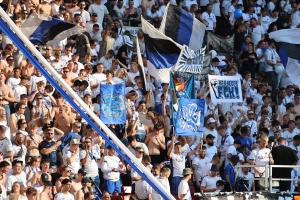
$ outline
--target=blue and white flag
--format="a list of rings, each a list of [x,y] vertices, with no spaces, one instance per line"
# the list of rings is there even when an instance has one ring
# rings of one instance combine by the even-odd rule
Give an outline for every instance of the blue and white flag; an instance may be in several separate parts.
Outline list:
[[[284,66],[285,67],[287,76],[283,78],[282,83],[283,87],[291,84],[295,84],[299,86],[300,88],[300,33],[300,28],[295,28],[297,29],[284,29],[269,33],[269,37],[277,42],[279,48],[279,52],[278,53],[280,57],[281,61]]]
[[[190,13],[175,5],[169,3],[167,7],[161,23],[160,30],[163,33],[167,36],[171,38],[176,42],[182,45],[185,45],[191,48],[192,50],[196,51],[202,48],[202,45],[206,27],[204,24],[197,19]]]
[[[123,81],[122,83],[116,84],[101,84],[100,87],[100,119],[106,124],[125,124],[126,122],[126,116],[125,95],[125,84]]]
[[[221,103],[230,103],[243,102],[242,92],[241,81],[239,77],[237,76],[224,76],[208,75],[208,77],[210,92],[211,99],[214,104]]]
[[[181,52],[182,46],[176,43],[170,38],[165,35],[148,22],[145,19],[141,18],[142,24],[142,30],[144,34],[145,48],[146,56],[148,61],[147,64],[149,70],[149,74],[157,79],[163,83],[169,83],[170,71],[177,62],[179,56]]]
[[[32,43],[38,45],[53,44],[57,44],[61,41],[73,35],[79,34],[83,32],[84,30],[83,28],[75,24],[69,23],[59,19],[50,17],[35,16],[31,16],[22,24],[21,29],[23,33],[27,36]]]
[[[205,100],[203,99],[189,99],[181,98],[179,102],[179,108],[176,119],[175,129],[176,135],[181,135],[185,136],[194,135],[198,135],[202,134],[204,127],[204,120],[205,112],[204,114],[205,104]]]

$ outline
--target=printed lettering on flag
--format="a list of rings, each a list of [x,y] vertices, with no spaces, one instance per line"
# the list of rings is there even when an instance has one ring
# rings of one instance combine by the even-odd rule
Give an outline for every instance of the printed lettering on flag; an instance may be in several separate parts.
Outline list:
[[[123,82],[124,83],[114,84],[101,84],[100,87],[100,119],[106,124],[125,124],[126,122],[126,117],[125,96],[125,83]]]
[[[185,135],[183,136],[192,135],[199,135],[203,131],[204,123],[204,114],[205,100],[203,99],[192,99],[180,98],[179,104],[179,108],[176,119],[175,129],[176,135]]]
[[[209,84],[211,99],[213,103],[228,103],[241,102],[243,101],[241,83],[240,78],[235,76],[222,76],[208,75]]]

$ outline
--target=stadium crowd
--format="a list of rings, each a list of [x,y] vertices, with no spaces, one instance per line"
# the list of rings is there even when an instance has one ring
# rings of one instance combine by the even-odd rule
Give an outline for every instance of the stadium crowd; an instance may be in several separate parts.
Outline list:
[[[241,77],[244,99],[244,103],[227,103],[215,105],[211,102],[207,83],[201,88],[197,88],[197,98],[206,98],[205,130],[202,137],[197,136],[189,137],[176,136],[170,123],[171,111],[171,100],[168,92],[169,84],[159,82],[148,75],[147,62],[144,63],[151,91],[144,92],[135,49],[136,43],[130,32],[123,29],[124,26],[139,26],[141,14],[158,28],[169,1],[143,0],[97,0],[93,1],[61,0],[3,0],[1,5],[19,27],[29,17],[37,14],[51,16],[76,24],[85,29],[84,33],[70,37],[57,44],[37,46],[46,59],[61,76],[96,114],[100,115],[100,83],[113,84],[121,79],[126,83],[126,97],[127,123],[122,125],[109,125],[109,127],[130,150],[177,199],[192,199],[193,192],[216,193],[223,191],[254,191],[263,190],[268,186],[262,181],[253,179],[266,177],[265,168],[260,166],[238,168],[239,165],[265,165],[274,164],[297,165],[300,154],[300,94],[299,85],[288,85],[284,87],[280,84],[281,78],[276,72],[275,68],[281,62],[276,49],[276,43],[268,38],[268,33],[281,29],[300,27],[300,5],[298,0],[198,0],[186,0],[171,3],[178,3],[206,25],[206,30],[224,37],[234,34],[234,54],[226,55],[226,60],[220,60],[220,55],[214,57],[209,65],[209,73],[217,75],[231,75]],[[160,195],[119,156],[65,100],[3,33],[1,43],[0,75],[0,199],[22,199],[93,200],[102,192],[101,199],[118,199],[123,193],[130,193],[137,199],[163,199]],[[294,192],[300,189],[298,185],[298,169],[274,169],[272,177],[285,178],[293,178],[293,181],[280,181],[278,190]],[[142,31],[138,31],[137,35],[143,56],[146,52]],[[124,191],[125,186],[131,190]],[[221,62],[226,64],[220,67]]]

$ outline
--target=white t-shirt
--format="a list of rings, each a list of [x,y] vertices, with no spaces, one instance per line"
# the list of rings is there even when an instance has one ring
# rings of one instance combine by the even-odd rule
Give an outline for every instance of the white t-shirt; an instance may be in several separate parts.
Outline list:
[[[58,192],[60,193],[56,194],[55,198],[53,199],[56,200],[74,200],[74,196],[70,193],[69,192],[67,193]]]
[[[265,53],[265,57],[266,61],[270,61],[275,64],[277,60],[280,60],[279,56],[276,51],[275,49],[268,48]],[[269,72],[274,71],[274,70],[273,66],[266,63],[266,65],[265,72]]]
[[[206,12],[203,12],[202,15],[202,19],[206,21],[208,26],[207,25],[206,30],[210,30],[210,31],[214,30],[214,26],[216,22],[216,17],[214,13],[210,13],[210,14]]]
[[[190,191],[189,185],[187,181],[183,179],[180,183],[178,187],[178,196],[183,195],[184,195],[183,199],[188,200],[192,200],[191,194]]]
[[[200,157],[198,156],[194,158],[192,162],[193,167],[195,167],[195,169],[196,173],[194,174],[197,182],[198,184],[200,180],[201,182],[201,179],[208,175],[210,170],[210,159],[206,157],[204,159],[200,159]]]
[[[20,100],[20,96],[23,94],[27,94],[27,88],[25,86],[21,85],[17,85],[14,89],[14,95],[16,102],[19,102]]]
[[[251,191],[252,186],[254,182],[254,175],[250,172],[249,171],[246,175],[240,170],[238,174],[238,177],[242,178],[248,181],[249,185],[248,187],[248,191]]]
[[[8,174],[6,184],[6,190],[10,192],[12,189],[13,183],[18,182],[20,182],[26,189],[27,185],[26,175],[24,171],[23,171],[18,175]]]
[[[100,166],[103,173],[104,179],[106,180],[115,181],[119,180],[120,176],[120,172],[114,172],[111,170],[115,169],[119,169],[120,161],[119,157],[115,156],[110,156],[108,155],[104,157],[104,160],[101,166]]]
[[[292,21],[291,27],[294,28],[296,28],[300,23],[300,11],[298,10],[299,11],[294,12],[291,17]]]
[[[267,148],[262,148],[264,149],[255,148],[257,149],[252,150],[250,157],[250,158],[254,160],[256,165],[265,165],[269,164],[269,157],[271,150]],[[255,169],[261,173],[265,173],[265,167],[256,167]],[[259,175],[256,171],[254,176],[259,177]]]
[[[289,146],[290,145],[291,145],[293,141],[293,137],[299,133],[295,130],[297,129],[293,129],[293,130],[291,133],[289,130],[285,130],[285,131],[281,133],[281,137],[285,138]]]
[[[221,177],[217,176],[213,177],[209,176],[205,176],[207,177],[204,177],[203,182],[202,180],[201,186],[206,187],[206,189],[212,189],[216,188],[216,182],[219,180],[221,180]]]
[[[98,144],[97,144],[93,146],[91,151],[89,153],[88,151],[87,161],[86,165],[84,167],[86,174],[87,177],[93,177],[91,178],[98,176],[98,169],[97,160],[99,160],[101,156],[100,155],[100,149]],[[87,153],[87,151],[86,150],[82,150],[81,152],[80,150],[80,160],[84,159]]]
[[[210,146],[206,144],[205,145],[207,149],[207,156],[210,161],[211,161],[213,157],[218,151],[216,146]]]
[[[170,192],[170,184],[168,179],[167,178],[163,178],[159,177],[158,180],[162,185],[166,192],[167,191],[169,194]],[[157,192],[155,191],[157,190],[152,189],[152,199],[155,200],[164,200],[164,198],[160,196],[161,195]]]
[[[88,10],[88,11],[90,14],[95,13],[97,13],[98,21],[99,26],[100,24],[100,30],[102,30],[102,25],[104,17],[104,16],[109,14],[108,10],[107,10],[106,6],[105,6],[101,4],[100,5],[96,4],[91,4]]]
[[[255,47],[262,38],[263,34],[265,33],[262,27],[263,26],[258,25],[254,28],[253,29],[251,34],[252,42],[254,43]]]
[[[11,89],[13,89],[19,84],[21,79],[19,77],[18,79],[13,77],[12,77],[7,80],[7,84],[10,88],[11,86]]]
[[[73,174],[77,174],[79,169],[80,169],[80,163],[79,150],[78,152],[74,152],[74,153],[69,150],[65,152],[63,152],[63,156],[64,164],[67,166],[69,166]],[[69,164],[67,163],[67,159],[72,157],[76,159],[74,160]]]
[[[174,153],[172,155],[173,174],[173,177],[183,177],[183,170],[185,169],[185,165],[186,159],[185,160],[186,155],[182,154],[179,155]]]

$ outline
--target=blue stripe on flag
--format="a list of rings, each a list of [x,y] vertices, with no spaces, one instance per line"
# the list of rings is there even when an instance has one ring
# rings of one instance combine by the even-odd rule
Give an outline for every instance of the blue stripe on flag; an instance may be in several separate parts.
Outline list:
[[[192,15],[186,12],[181,12],[180,15],[180,20],[178,32],[177,37],[177,42],[180,44],[184,44],[188,46],[189,46],[191,37],[193,30],[193,20],[194,20]]]
[[[54,18],[51,19],[53,20],[44,20],[39,24],[35,30],[30,36],[29,38],[32,43],[37,44],[44,44],[53,39],[60,33],[75,26],[75,24],[67,23],[61,20]]]
[[[153,52],[149,51],[148,52],[146,47],[146,54],[149,61],[158,69],[160,69],[169,68],[176,64],[177,61],[179,56],[178,54],[160,54]]]
[[[284,48],[280,48],[279,51],[280,61],[281,59],[282,64],[286,67],[288,60],[288,55],[285,49]]]

